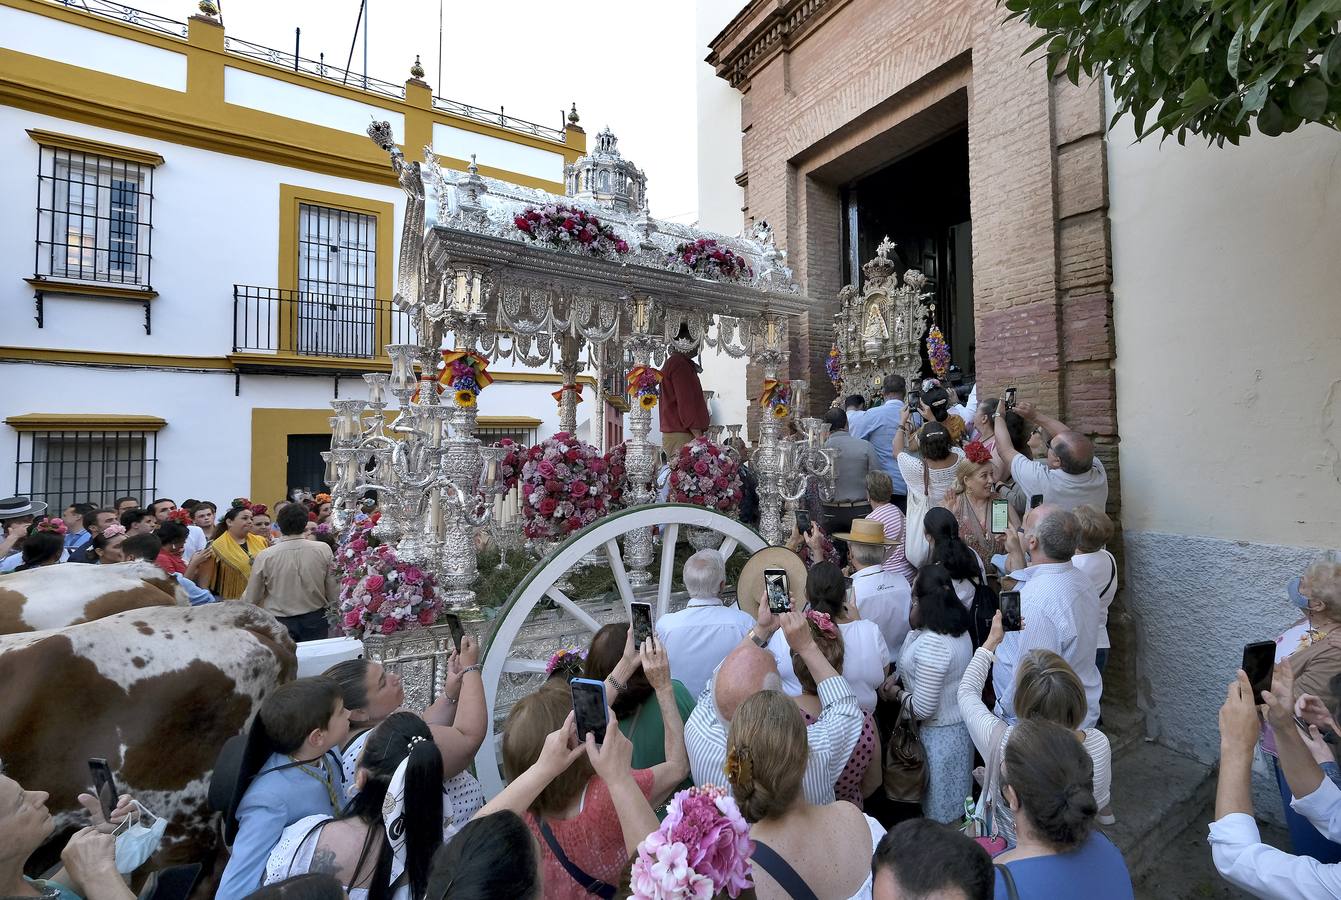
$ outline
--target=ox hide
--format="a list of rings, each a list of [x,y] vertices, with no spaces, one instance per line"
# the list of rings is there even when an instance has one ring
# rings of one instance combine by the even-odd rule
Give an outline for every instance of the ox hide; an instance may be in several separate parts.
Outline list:
[[[121,612],[153,606],[190,606],[186,591],[169,575],[151,562],[133,561],[109,565],[65,564],[36,568],[0,577],[0,635],[53,629],[88,622]]]
[[[47,791],[58,836],[87,822],[76,796],[90,785],[88,758],[106,757],[121,791],[131,793],[153,812],[170,820],[154,866],[196,861],[208,863],[218,848],[217,830],[207,803],[209,776],[224,741],[248,727],[264,696],[296,675],[296,647],[284,627],[267,612],[249,604],[227,602],[194,607],[159,606],[135,610],[68,627],[0,637],[0,754],[6,773],[28,789]]]

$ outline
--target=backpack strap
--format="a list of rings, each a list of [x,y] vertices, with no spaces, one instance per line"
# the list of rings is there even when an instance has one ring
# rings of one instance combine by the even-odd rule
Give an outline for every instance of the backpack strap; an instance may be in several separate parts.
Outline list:
[[[817,896],[801,877],[779,854],[766,844],[756,840],[752,860],[763,868],[784,891],[794,900],[818,900]]]
[[[604,900],[613,900],[616,893],[616,887],[588,874],[569,859],[543,818],[537,817],[538,828],[547,845],[557,860],[571,878],[588,893],[600,897]]]
[[[1007,893],[1008,900],[1019,900],[1019,893],[1013,875],[1007,865],[999,864],[994,864],[995,869],[999,872],[1005,885]]]

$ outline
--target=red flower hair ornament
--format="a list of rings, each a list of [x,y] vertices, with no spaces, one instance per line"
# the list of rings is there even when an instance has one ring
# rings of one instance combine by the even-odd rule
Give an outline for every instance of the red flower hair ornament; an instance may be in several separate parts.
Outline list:
[[[977,464],[984,464],[990,462],[991,458],[991,453],[982,442],[975,440],[965,445],[964,449],[966,458],[971,462]]]

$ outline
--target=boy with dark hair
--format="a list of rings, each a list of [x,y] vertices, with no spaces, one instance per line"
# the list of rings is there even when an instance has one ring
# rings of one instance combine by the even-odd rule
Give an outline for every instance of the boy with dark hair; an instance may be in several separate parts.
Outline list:
[[[349,734],[349,714],[344,706],[339,684],[328,677],[301,678],[279,687],[264,699],[252,727],[237,786],[242,796],[235,796],[225,817],[225,836],[234,835],[231,854],[217,893],[218,900],[240,900],[259,888],[268,856],[287,826],[310,815],[340,815],[344,794],[344,777],[340,759],[334,752]],[[262,753],[268,754],[251,775],[248,757],[254,759]]]
[[[122,551],[127,560],[136,559],[154,562],[161,551],[162,543],[159,537],[151,532],[128,536],[122,544]]]

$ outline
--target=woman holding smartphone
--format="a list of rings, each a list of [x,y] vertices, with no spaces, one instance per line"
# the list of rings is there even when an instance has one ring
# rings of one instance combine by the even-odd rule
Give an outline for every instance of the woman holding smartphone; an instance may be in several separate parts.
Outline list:
[[[997,499],[991,455],[983,445],[975,441],[964,447],[966,458],[958,462],[953,483],[938,504],[953,513],[959,525],[959,536],[978,556],[980,560],[989,560],[995,555],[1005,553],[1005,527],[994,529],[994,524],[1009,525],[993,518],[993,501]]]

